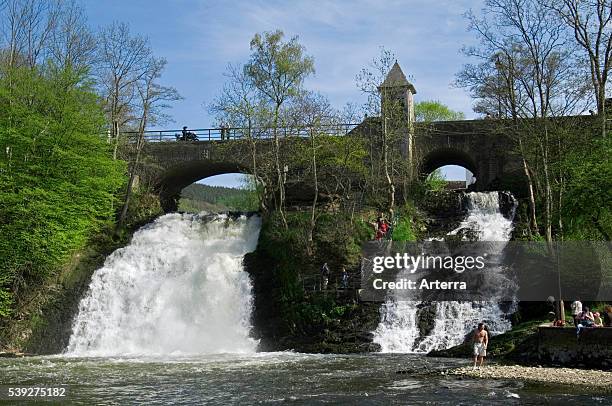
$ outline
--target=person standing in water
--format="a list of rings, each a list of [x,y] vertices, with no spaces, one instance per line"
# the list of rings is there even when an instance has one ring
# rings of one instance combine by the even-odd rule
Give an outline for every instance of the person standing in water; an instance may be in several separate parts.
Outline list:
[[[477,328],[474,333],[473,345],[474,355],[474,368],[476,368],[478,361],[480,362],[479,366],[483,366],[484,359],[486,356],[486,351],[488,344],[489,339],[487,331],[485,329],[484,323],[479,323]]]

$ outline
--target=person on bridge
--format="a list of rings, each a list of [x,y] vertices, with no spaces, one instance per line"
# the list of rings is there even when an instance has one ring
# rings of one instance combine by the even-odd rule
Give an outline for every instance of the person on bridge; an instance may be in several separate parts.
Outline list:
[[[198,139],[195,133],[187,130],[188,126],[184,126],[182,129],[182,136],[176,135],[177,141],[198,141]]]
[[[229,139],[229,128],[225,123],[221,123],[220,128],[220,132],[221,140]]]

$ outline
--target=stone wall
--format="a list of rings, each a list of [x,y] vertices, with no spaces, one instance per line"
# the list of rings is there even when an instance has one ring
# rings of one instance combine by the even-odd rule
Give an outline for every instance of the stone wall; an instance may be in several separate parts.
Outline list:
[[[537,355],[541,362],[565,365],[565,366],[588,367],[606,369],[612,369],[612,328],[590,328],[582,329],[580,336],[577,337],[575,329],[571,328],[545,327],[538,327],[538,338]]]

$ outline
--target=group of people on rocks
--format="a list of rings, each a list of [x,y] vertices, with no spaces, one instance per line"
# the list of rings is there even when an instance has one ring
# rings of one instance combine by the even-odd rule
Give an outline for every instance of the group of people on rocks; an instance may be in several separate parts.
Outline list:
[[[322,291],[327,290],[331,273],[330,269],[326,261],[321,267],[320,274],[321,272],[321,282],[320,286]],[[342,267],[340,285],[341,288],[346,289],[349,287],[349,275],[345,267]]]
[[[577,335],[580,335],[581,329],[585,328],[600,327],[612,327],[612,305],[605,305],[603,313],[596,312],[592,312],[590,308],[582,305],[581,301],[578,299],[571,304],[571,309],[575,328],[576,326]]]

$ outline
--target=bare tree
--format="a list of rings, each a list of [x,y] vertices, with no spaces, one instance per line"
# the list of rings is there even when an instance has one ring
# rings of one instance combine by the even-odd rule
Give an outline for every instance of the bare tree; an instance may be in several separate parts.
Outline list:
[[[2,24],[2,28],[5,46],[8,50],[5,63],[10,67],[23,66],[33,68],[48,56],[50,45],[50,40],[56,27],[59,16],[62,10],[60,2],[44,0],[7,0],[4,5]]]
[[[141,151],[145,142],[144,133],[148,125],[153,125],[162,123],[168,121],[169,117],[165,114],[165,110],[170,107],[169,102],[180,100],[182,98],[175,88],[162,86],[157,82],[162,74],[167,62],[162,58],[151,57],[146,63],[143,74],[136,84],[137,95],[139,103],[140,112],[138,122],[138,131],[136,145],[136,152],[135,157],[130,166],[129,171],[129,180],[126,189],[126,193],[123,206],[115,229],[117,234],[121,229],[126,218],[132,193],[133,187],[140,162]]]
[[[291,125],[294,127],[303,127],[308,131],[309,143],[308,153],[309,157],[313,189],[313,196],[311,206],[310,224],[307,237],[308,245],[311,255],[314,248],[313,237],[317,222],[318,212],[317,208],[320,189],[318,162],[319,138],[326,136],[325,129],[337,122],[336,118],[337,114],[332,107],[327,98],[318,93],[303,91],[295,100],[292,104],[288,112],[291,117]]]
[[[601,118],[602,136],[606,137],[606,113],[605,104],[607,83],[612,66],[612,1],[608,0],[557,0],[553,1],[547,0],[545,3],[547,7],[557,12],[561,19],[572,31],[576,41],[588,58],[591,80],[597,105],[597,111]]]
[[[89,67],[93,64],[96,45],[95,38],[87,25],[87,18],[82,8],[73,0],[71,1],[62,2],[62,8],[60,13],[58,13],[55,29],[52,31],[50,41],[50,57],[58,67],[69,68],[77,71],[81,71]]]
[[[467,14],[471,30],[477,33],[481,46],[465,49],[465,53],[482,61],[477,65],[467,65],[458,76],[458,82],[461,86],[468,87],[481,102],[477,105],[480,109],[495,108],[499,117],[513,118],[512,130],[517,138],[530,191],[530,214],[532,226],[536,227],[534,189],[539,189],[543,195],[545,234],[547,241],[552,241],[553,189],[554,175],[551,171],[551,161],[560,153],[565,141],[550,131],[552,123],[549,118],[584,111],[588,90],[584,84],[584,77],[576,58],[575,48],[566,35],[564,28],[553,14],[539,2],[532,0],[486,0],[483,18],[478,18],[471,11]]]
[[[376,161],[382,160],[382,174],[386,181],[387,208],[392,218],[394,213],[396,188],[395,178],[396,172],[404,186],[404,195],[406,195],[406,181],[410,181],[413,165],[411,131],[409,127],[411,123],[410,118],[406,116],[405,107],[397,96],[397,90],[392,84],[388,85],[384,83],[396,60],[395,56],[391,51],[381,48],[379,57],[373,59],[368,67],[362,69],[356,77],[357,86],[368,97],[364,108],[366,115],[380,116],[380,152],[372,148],[371,158],[371,176],[373,180],[379,177]],[[408,149],[408,165],[401,165],[406,158],[397,153],[404,150],[405,144]],[[407,174],[396,169],[405,168],[409,170]],[[376,143],[372,143],[373,148]],[[372,194],[376,194],[375,189]]]
[[[221,93],[208,107],[209,111],[215,115],[217,120],[221,126],[229,126],[235,128],[240,128],[247,143],[250,151],[250,160],[251,172],[256,184],[256,190],[259,194],[260,206],[263,212],[267,211],[266,202],[268,198],[266,182],[269,178],[265,170],[260,172],[258,162],[263,160],[258,159],[257,150],[259,137],[269,125],[270,113],[266,101],[261,98],[250,77],[246,75],[244,68],[238,65],[229,64],[225,74],[227,81]]]
[[[97,74],[101,92],[105,100],[105,107],[111,127],[110,132],[110,139],[114,144],[113,156],[116,160],[121,128],[133,118],[132,112],[134,99],[137,95],[137,82],[146,75],[149,61],[151,60],[151,52],[148,39],[140,36],[131,36],[128,24],[115,22],[100,31],[98,38],[99,47],[96,60]]]

